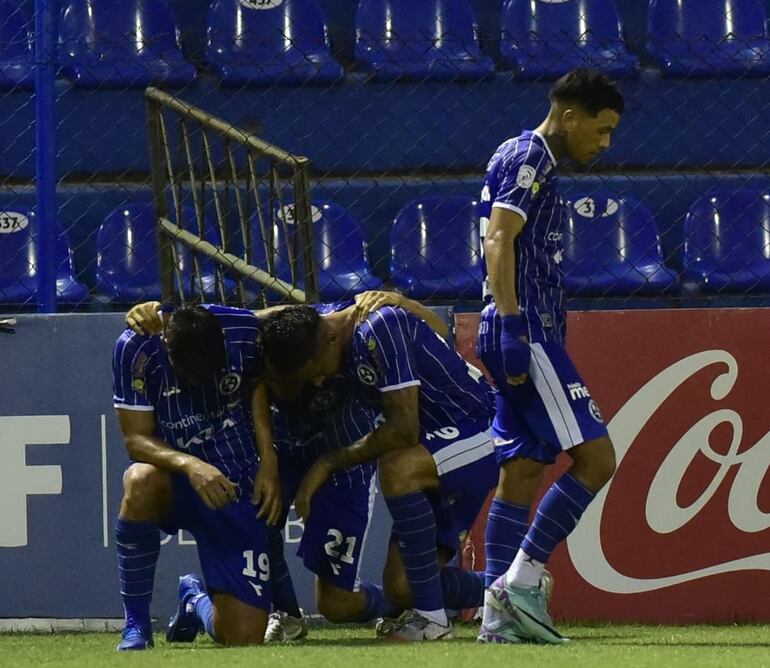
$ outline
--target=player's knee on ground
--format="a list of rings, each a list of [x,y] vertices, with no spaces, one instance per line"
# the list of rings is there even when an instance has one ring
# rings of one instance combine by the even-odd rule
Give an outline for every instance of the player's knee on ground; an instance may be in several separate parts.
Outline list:
[[[124,492],[119,516],[123,519],[137,521],[157,521],[166,516],[170,507],[172,483],[169,474],[152,465],[143,463],[134,463],[125,472],[123,478]]]
[[[224,645],[229,646],[259,645],[264,643],[267,620],[267,611],[250,606],[228,594],[214,594],[213,599],[213,623],[217,641]]]
[[[382,491],[385,496],[399,496],[422,490],[438,487],[438,475],[434,461],[428,450],[420,445],[411,447],[388,452],[382,455],[378,460],[378,467]]]
[[[580,445],[569,451],[574,463],[570,471],[581,483],[594,493],[598,492],[610,479],[616,470],[616,462],[614,448],[609,437],[603,437]]]
[[[333,623],[347,623],[360,621],[365,607],[364,595],[362,592],[350,592],[317,578],[316,585],[316,592],[318,609],[326,620]]]

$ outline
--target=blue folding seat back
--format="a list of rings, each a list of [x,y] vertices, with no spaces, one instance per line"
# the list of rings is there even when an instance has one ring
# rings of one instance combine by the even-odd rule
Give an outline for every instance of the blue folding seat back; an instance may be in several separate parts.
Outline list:
[[[8,89],[18,87],[28,88],[34,85],[33,67],[32,24],[31,20],[25,9],[25,5],[17,0],[0,0],[0,89]]]
[[[502,13],[501,54],[506,64],[518,72],[522,79],[557,78],[578,66],[589,66],[601,69],[617,77],[631,76],[638,71],[638,59],[626,50],[619,16],[613,0],[565,0],[561,2],[549,2],[542,0],[507,0]]]
[[[647,51],[669,77],[766,76],[770,73],[770,42],[767,29],[767,16],[761,0],[700,0],[693,2],[678,0],[650,0],[648,11],[648,32]]]
[[[770,291],[770,194],[744,189],[731,192],[725,191],[713,191],[696,200],[690,208],[685,221],[685,243],[684,278],[706,293],[734,293],[757,292],[766,293]]]
[[[333,59],[330,51],[323,14],[316,0],[213,0],[208,17],[206,59],[223,84],[229,86],[285,84],[296,85],[312,83],[327,84],[340,80],[345,75],[342,66]]]
[[[158,85],[181,86],[192,82],[196,77],[195,67],[184,59],[178,44],[178,32],[172,12],[165,0],[68,0],[62,9],[59,24],[59,61],[61,73],[79,87],[142,87],[152,84]]]
[[[109,213],[100,226],[97,236],[97,292],[112,301],[132,303],[144,300],[156,300],[161,298],[160,276],[154,208],[151,202],[126,204]],[[177,248],[177,265],[184,279],[189,276],[189,255]]]
[[[482,292],[482,274],[479,229],[478,202],[469,197],[461,196],[427,197],[410,202],[396,215],[391,235],[391,278],[395,286],[410,297],[421,298],[465,299],[480,299]]]
[[[448,81],[457,79],[466,80],[477,80],[491,74],[494,69],[493,61],[481,53],[473,11],[466,0],[361,0],[357,10],[355,58],[359,68],[370,73],[375,81],[414,80]]]
[[[37,298],[38,262],[35,242],[36,226],[35,212],[29,208],[15,207],[5,207],[0,213],[0,303],[9,304],[33,304]],[[76,279],[71,250],[65,232],[57,225],[57,237],[55,242],[56,280],[56,298],[58,303],[67,304],[78,304],[88,300],[88,289]]]
[[[564,286],[569,294],[584,296],[620,296],[662,294],[672,291],[677,285],[677,274],[665,266],[656,222],[648,208],[632,197],[601,191],[575,194],[567,204],[569,213],[564,234]]]
[[[361,226],[341,205],[327,201],[313,201],[312,212],[314,235],[314,250],[320,299],[326,301],[348,298],[361,291],[382,288],[382,281],[372,272],[368,259]],[[267,243],[256,215],[252,219],[252,263],[261,268],[268,269],[267,255],[272,254],[274,275],[288,282],[292,282],[291,259],[296,261],[296,274],[299,286],[304,286],[304,255],[299,231],[294,223],[292,206],[289,202],[283,208],[284,213],[277,207],[274,213],[272,233],[268,232]],[[266,229],[269,225],[269,213],[265,212],[263,221]]]

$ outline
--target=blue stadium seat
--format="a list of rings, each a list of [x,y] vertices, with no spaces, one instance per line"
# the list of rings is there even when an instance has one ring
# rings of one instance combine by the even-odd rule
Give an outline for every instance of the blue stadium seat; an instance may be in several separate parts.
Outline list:
[[[312,206],[314,229],[315,259],[318,274],[319,298],[324,301],[332,301],[351,297],[358,292],[382,288],[382,282],[371,270],[360,224],[348,211],[338,204],[327,201],[313,201]],[[275,275],[291,283],[291,268],[289,251],[282,228],[281,212],[276,210],[271,242]],[[261,268],[267,268],[267,255],[257,215],[252,217],[251,232],[253,246],[252,263]],[[299,286],[303,285],[302,275],[303,257],[301,242],[291,216],[288,222],[290,242],[298,260]],[[286,203],[283,208],[293,217],[291,205]],[[265,224],[270,220],[266,214]]]
[[[286,85],[329,84],[340,80],[345,75],[342,66],[333,59],[327,39],[323,13],[315,0],[214,0],[209,11],[207,33],[206,60],[225,86],[263,85],[282,84]]]
[[[449,81],[454,80],[478,80],[492,73],[494,69],[493,61],[481,53],[477,35],[474,15],[467,0],[361,0],[357,10],[355,59],[359,68],[370,73],[375,81],[412,80]]]
[[[695,2],[678,0],[650,0],[648,12],[648,34],[647,51],[668,77],[767,76],[770,72],[770,43],[766,26],[767,17],[761,0],[699,0]]]
[[[133,303],[146,300],[157,300],[161,298],[160,272],[158,258],[154,208],[151,202],[126,204],[114,210],[107,215],[99,228],[97,238],[97,292],[109,300],[124,303]],[[186,253],[177,252],[178,265],[184,276],[189,274],[189,259]]]
[[[34,211],[24,207],[13,206],[4,208],[0,213],[0,304],[34,304],[37,298],[37,252],[34,239],[36,224]],[[56,298],[58,303],[75,305],[88,301],[88,289],[76,279],[71,250],[65,232],[57,226],[57,237],[55,245],[55,253],[57,265],[56,280]]]
[[[195,67],[184,59],[178,44],[178,33],[173,15],[165,0],[68,0],[62,7],[59,24],[59,62],[61,74],[71,80],[74,85],[84,88],[103,87],[144,87],[151,84],[173,86],[182,86],[194,81],[196,77]]]
[[[741,189],[736,191],[711,191],[692,204],[685,220],[685,240],[684,279],[706,293],[723,293],[770,292],[770,194]]]
[[[649,209],[632,197],[603,191],[594,192],[573,195],[568,205],[569,213],[564,234],[564,286],[568,294],[580,296],[616,296],[664,294],[677,288],[677,274],[664,265],[660,239],[655,220]]]
[[[410,202],[396,215],[391,236],[391,278],[395,286],[407,295],[415,298],[480,299],[482,292],[482,275],[479,227],[478,202],[467,196],[451,196],[447,197],[426,197]]]
[[[19,3],[18,0],[0,0],[0,89],[8,89],[18,87],[30,88],[34,86],[33,64],[34,54],[32,44],[32,23],[23,3]]]
[[[557,78],[578,66],[591,66],[602,70],[616,77],[627,77],[637,73],[639,60],[626,50],[618,12],[612,0],[564,0],[560,2],[537,0],[507,0],[502,15],[501,53],[506,64],[518,72],[522,79]]]

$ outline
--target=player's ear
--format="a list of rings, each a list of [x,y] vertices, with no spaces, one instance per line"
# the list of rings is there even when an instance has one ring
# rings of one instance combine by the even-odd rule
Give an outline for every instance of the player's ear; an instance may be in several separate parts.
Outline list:
[[[580,119],[580,114],[578,110],[574,108],[567,108],[563,111],[561,120],[562,122],[562,126],[566,131],[570,132],[574,130],[578,124]]]

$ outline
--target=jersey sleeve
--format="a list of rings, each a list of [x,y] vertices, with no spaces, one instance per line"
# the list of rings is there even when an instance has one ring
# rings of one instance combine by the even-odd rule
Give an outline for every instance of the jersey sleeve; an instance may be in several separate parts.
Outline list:
[[[420,385],[415,359],[408,315],[403,309],[386,306],[379,309],[370,315],[362,326],[363,337],[359,344],[363,349],[359,358],[366,358],[371,364],[371,369],[365,364],[360,364],[356,371],[360,381],[378,388],[380,392],[387,392]]]
[[[149,357],[150,338],[135,334],[130,330],[126,330],[119,338],[114,348],[113,363],[113,376],[114,390],[113,401],[114,407],[127,410],[148,411],[154,410],[147,396],[147,380],[146,376]]]
[[[492,204],[492,208],[498,207],[513,211],[519,214],[526,223],[530,206],[539,186],[538,179],[549,162],[549,158],[545,150],[530,141],[527,147],[521,147],[502,161],[498,178],[498,186],[496,196]]]

